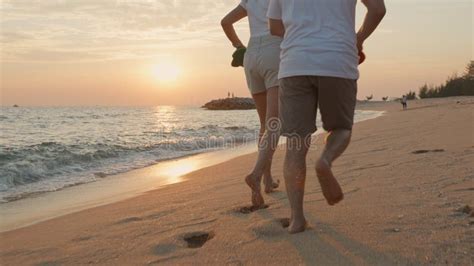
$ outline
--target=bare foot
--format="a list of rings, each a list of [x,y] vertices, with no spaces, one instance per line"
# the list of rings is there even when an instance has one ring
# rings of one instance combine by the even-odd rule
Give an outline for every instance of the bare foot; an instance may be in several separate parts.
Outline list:
[[[294,219],[290,221],[290,224],[288,228],[288,232],[291,234],[294,234],[302,232],[307,228],[307,223],[304,217],[299,219]]]
[[[343,200],[344,196],[341,188],[338,182],[334,176],[332,172],[330,164],[324,159],[319,159],[316,165],[316,171],[321,187],[323,194],[326,199],[328,204],[332,206]]]
[[[252,196],[251,198],[253,206],[258,207],[263,206],[264,204],[264,200],[261,194],[260,182],[256,177],[251,174],[245,178],[245,181],[249,187],[250,187],[252,192]]]
[[[268,177],[270,178],[265,178],[264,181],[265,189],[265,193],[271,193],[275,190],[274,189],[278,188],[280,184],[280,180],[276,180],[276,182],[274,182],[272,177]]]

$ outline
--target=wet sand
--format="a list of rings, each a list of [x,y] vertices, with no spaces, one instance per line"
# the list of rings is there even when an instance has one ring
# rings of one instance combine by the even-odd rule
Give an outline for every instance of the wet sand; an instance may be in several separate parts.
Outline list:
[[[219,264],[241,265],[246,264],[311,264],[334,265],[361,264],[454,264],[471,265],[474,260],[474,215],[471,209],[474,205],[474,98],[450,98],[409,102],[409,111],[400,111],[400,103],[371,103],[360,105],[359,108],[388,111],[383,117],[355,124],[352,144],[346,152],[334,165],[334,171],[343,188],[345,199],[335,207],[328,206],[323,198],[314,170],[314,163],[321,150],[323,136],[318,136],[308,156],[308,172],[305,201],[305,211],[310,227],[306,232],[290,236],[284,229],[290,208],[283,187],[265,197],[268,208],[256,211],[248,207],[251,194],[243,180],[256,158],[256,154],[245,155],[226,162],[186,174],[184,182],[173,184],[124,201],[92,208],[0,234],[0,262],[5,265],[64,264]],[[284,149],[279,149],[274,159],[273,175],[282,181],[282,166]]]
[[[70,187],[49,193],[40,193],[15,201],[0,205],[0,232],[8,231],[30,225],[57,217],[87,209],[120,201],[140,195],[146,192],[184,181],[188,173],[227,161],[240,155],[249,154],[257,149],[253,143],[239,146],[233,149],[203,153],[163,162],[150,166],[115,175],[93,182]]]

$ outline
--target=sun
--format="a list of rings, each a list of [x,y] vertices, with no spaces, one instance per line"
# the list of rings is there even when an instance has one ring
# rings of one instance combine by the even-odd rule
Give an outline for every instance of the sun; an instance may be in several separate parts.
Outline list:
[[[152,67],[152,74],[155,79],[159,82],[164,83],[171,84],[177,81],[181,73],[181,69],[178,64],[177,64],[173,62],[163,62],[157,64]]]

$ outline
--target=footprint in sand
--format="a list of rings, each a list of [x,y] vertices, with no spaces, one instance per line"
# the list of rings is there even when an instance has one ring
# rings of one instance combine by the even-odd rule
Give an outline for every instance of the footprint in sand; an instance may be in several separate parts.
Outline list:
[[[83,236],[81,237],[80,237],[72,239],[73,242],[81,242],[89,240],[95,237],[93,236]]]
[[[243,214],[248,214],[262,209],[266,209],[269,208],[269,205],[264,205],[260,207],[252,206],[248,206],[240,207],[236,209],[235,208],[235,212]]]
[[[465,188],[452,190],[457,192],[470,191],[474,191],[474,187],[469,187],[471,188]]]
[[[278,220],[283,228],[288,228],[290,224],[290,219],[288,218],[280,218],[282,219],[278,219]]]
[[[446,150],[442,149],[434,149],[432,150],[417,150],[412,152],[412,154],[422,154],[431,152],[435,153],[439,152],[443,152]]]
[[[254,233],[257,237],[266,238],[266,239],[271,238],[278,238],[285,237],[288,233],[289,232],[285,229],[289,226],[289,222],[290,223],[288,218],[279,218],[281,219],[277,219],[265,220],[255,224],[251,225],[250,228]]]
[[[188,233],[183,236],[183,240],[187,243],[187,247],[190,248],[201,248],[206,242],[214,237],[214,233],[212,232],[191,232],[193,233]]]
[[[123,219],[117,222],[116,224],[125,224],[133,222],[142,221],[143,219],[139,217],[129,217],[124,219]]]
[[[417,150],[412,152],[414,154],[421,154],[431,152],[428,150]]]
[[[167,210],[151,214],[146,216],[145,219],[158,219],[169,215],[175,212],[175,210],[173,209],[171,210]]]
[[[457,209],[457,212],[464,214],[466,214],[470,216],[470,217],[474,217],[474,210],[468,205],[464,205],[466,206],[463,206]]]

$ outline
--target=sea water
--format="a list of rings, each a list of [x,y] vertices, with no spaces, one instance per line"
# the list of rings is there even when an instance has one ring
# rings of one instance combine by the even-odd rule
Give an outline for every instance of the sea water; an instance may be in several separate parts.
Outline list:
[[[260,124],[255,110],[231,111],[210,111],[195,107],[160,106],[152,107],[0,107],[0,202],[7,202],[38,193],[58,190],[70,186],[91,182],[117,174],[179,157],[220,149],[229,149],[247,143],[253,142],[257,139]],[[373,118],[382,113],[374,111],[356,111],[355,120],[360,121]]]

